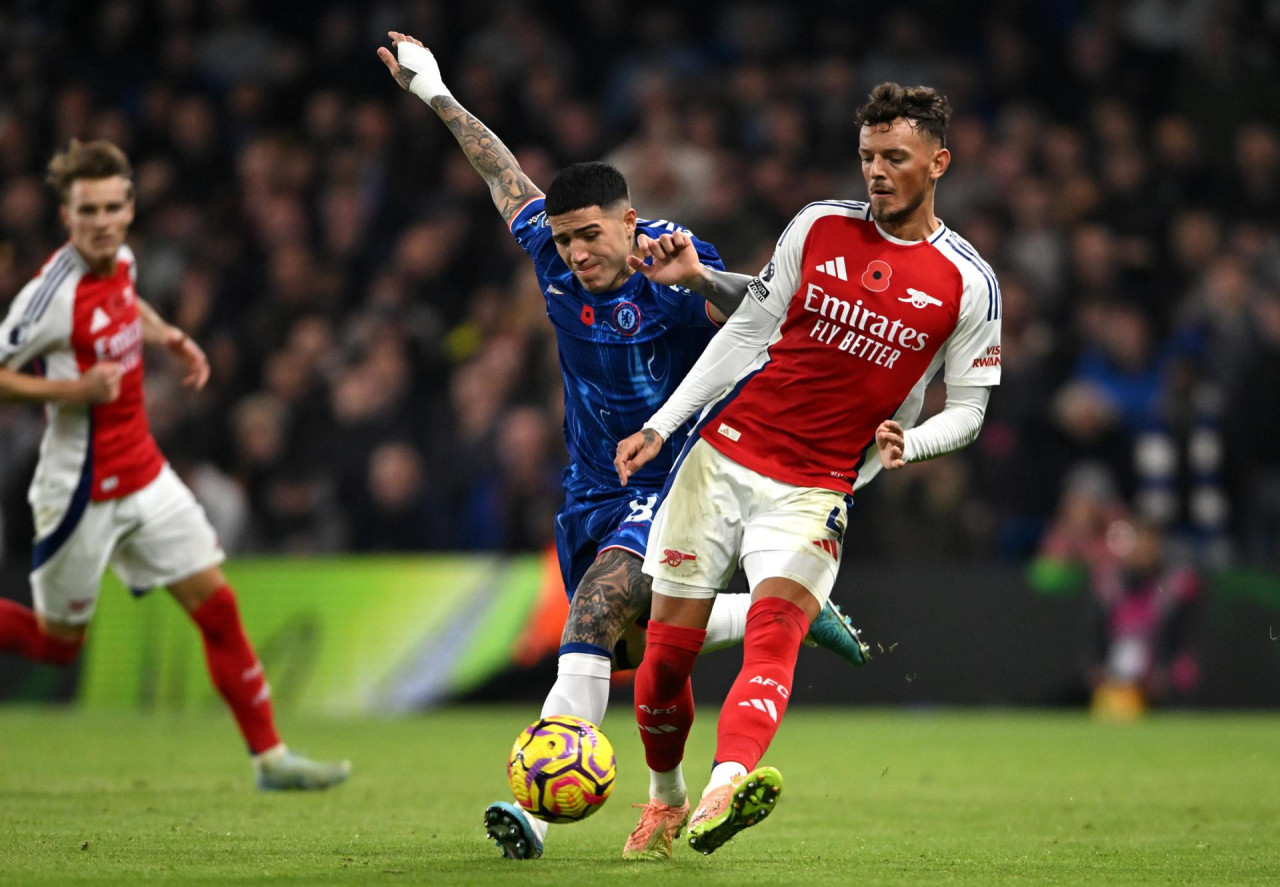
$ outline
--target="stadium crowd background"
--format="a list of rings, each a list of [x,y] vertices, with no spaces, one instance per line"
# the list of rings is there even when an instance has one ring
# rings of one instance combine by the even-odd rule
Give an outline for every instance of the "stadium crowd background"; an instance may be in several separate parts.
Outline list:
[[[842,3],[630,4],[615,0],[555,4],[410,2],[271,4],[232,0],[12,3],[0,8],[0,293],[8,301],[63,238],[42,167],[71,137],[112,139],[135,164],[140,293],[206,347],[213,381],[199,397],[183,391],[163,354],[150,354],[149,412],[160,444],[203,502],[231,553],[539,549],[550,541],[564,457],[555,345],[530,265],[506,233],[482,183],[431,110],[396,88],[373,52],[390,28],[412,33],[434,49],[456,97],[513,148],[532,179],[545,187],[562,164],[605,157],[627,173],[641,217],[675,219],[718,246],[731,270],[758,271],[787,219],[814,198],[864,198],[851,113],[880,80],[937,85],[953,102],[952,168],[939,187],[938,214],[995,265],[1003,288],[1003,376],[978,443],[963,454],[883,478],[860,494],[852,526],[855,558],[1020,559],[1033,554],[1069,492],[1104,509],[1129,507],[1161,524],[1181,555],[1206,565],[1280,566],[1280,3],[1195,0],[993,2],[858,8]],[[7,560],[25,562],[32,531],[24,499],[44,422],[37,409],[0,408],[0,478]]]

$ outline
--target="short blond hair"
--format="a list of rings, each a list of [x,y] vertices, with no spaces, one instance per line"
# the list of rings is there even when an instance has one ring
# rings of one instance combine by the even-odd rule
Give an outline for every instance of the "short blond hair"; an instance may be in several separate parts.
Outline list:
[[[72,139],[67,149],[54,155],[47,167],[46,183],[56,192],[61,203],[67,203],[72,185],[78,179],[102,179],[118,176],[128,179],[130,199],[133,193],[131,164],[123,151],[113,143],[103,140],[84,142]]]

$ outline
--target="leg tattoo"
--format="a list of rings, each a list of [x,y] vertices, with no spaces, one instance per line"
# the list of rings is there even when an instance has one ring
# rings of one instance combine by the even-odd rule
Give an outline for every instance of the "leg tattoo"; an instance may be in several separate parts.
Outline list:
[[[575,593],[562,637],[562,643],[589,643],[612,651],[628,626],[649,610],[651,595],[651,579],[642,572],[642,560],[635,555],[619,549],[610,549],[599,556],[585,574]]]

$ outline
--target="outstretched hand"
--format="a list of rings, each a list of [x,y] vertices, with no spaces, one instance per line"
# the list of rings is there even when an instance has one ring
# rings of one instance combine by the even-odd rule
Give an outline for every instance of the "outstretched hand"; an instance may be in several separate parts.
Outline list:
[[[408,90],[411,82],[417,72],[401,67],[396,55],[386,47],[378,47],[377,54],[401,88]],[[421,47],[423,44],[415,38],[399,32],[391,31],[387,33],[391,39],[393,48],[397,48],[401,42],[408,42]]]
[[[618,443],[614,463],[621,485],[625,488],[629,478],[657,455],[661,450],[664,440],[656,431],[650,428],[644,428]]]
[[[903,457],[905,449],[905,433],[902,427],[898,422],[891,420],[886,420],[877,427],[875,438],[881,463],[886,470],[892,470],[900,468],[906,464]]]
[[[655,240],[642,233],[637,236],[636,249],[640,256],[634,254],[627,257],[629,267],[659,285],[691,287],[700,278],[701,262],[690,235],[682,231],[663,234]]]
[[[419,40],[409,35],[393,31],[388,31],[394,53],[386,47],[378,47],[377,55],[400,86],[427,101],[435,96],[449,93],[443,82],[435,56]]]

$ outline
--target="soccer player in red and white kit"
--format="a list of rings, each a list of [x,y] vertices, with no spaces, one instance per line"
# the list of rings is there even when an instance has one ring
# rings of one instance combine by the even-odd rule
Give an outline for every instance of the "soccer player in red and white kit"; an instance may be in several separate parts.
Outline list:
[[[798,647],[810,621],[827,600],[837,575],[851,494],[879,471],[952,452],[976,439],[990,392],[1000,376],[1000,295],[994,274],[973,248],[934,216],[934,188],[950,163],[945,134],[951,110],[945,97],[930,88],[878,85],[858,113],[860,158],[870,202],[824,201],[806,206],[784,230],[769,265],[746,285],[746,298],[665,405],[638,432],[619,443],[615,465],[623,482],[656,451],[672,428],[707,404],[671,476],[669,492],[653,524],[644,570],[654,577],[647,650],[635,683],[636,715],[651,772],[651,796],[629,845],[659,832],[676,835],[689,811],[680,763],[694,714],[690,675],[712,601],[742,562],[752,593],[741,670],[720,712],[712,777],[689,823],[691,846],[706,854],[769,814],[781,788],[781,776],[773,767],[757,767],[788,705]],[[702,266],[687,248],[636,270],[701,292],[736,285],[732,276]],[[914,429],[928,380],[945,364],[946,409]]]
[[[180,330],[166,323],[137,294],[134,255],[124,240],[134,216],[132,172],[125,154],[111,142],[74,142],[50,162],[48,182],[59,196],[61,217],[70,241],[54,253],[14,300],[0,330],[0,398],[45,403],[48,422],[29,495],[36,527],[31,578],[35,611],[0,598],[0,650],[58,666],[72,661],[80,650],[107,565],[137,594],[163,585],[188,612],[201,634],[212,681],[231,709],[251,753],[258,786],[264,789],[321,789],[346,781],[349,762],[316,762],[288,750],[277,734],[264,671],[243,631],[235,596],[220,567],[224,554],[202,508],[164,459],[150,432],[143,396],[143,344],[164,346],[186,364],[185,384],[197,390],[208,380],[209,366],[203,351]],[[38,365],[38,376],[15,371],[31,361]]]

